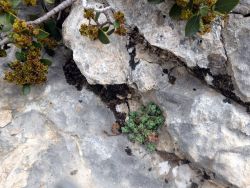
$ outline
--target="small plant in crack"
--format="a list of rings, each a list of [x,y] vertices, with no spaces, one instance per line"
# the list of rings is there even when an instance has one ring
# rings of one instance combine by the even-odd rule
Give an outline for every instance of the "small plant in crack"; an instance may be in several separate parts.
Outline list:
[[[158,129],[164,124],[165,120],[162,110],[157,105],[152,102],[151,102],[146,105],[147,106],[143,106],[137,111],[132,112],[129,114],[129,118],[122,129],[122,132],[128,134],[128,136],[129,140],[133,142],[137,142],[146,146],[147,150],[151,152],[155,151],[156,147],[156,143],[158,142]]]

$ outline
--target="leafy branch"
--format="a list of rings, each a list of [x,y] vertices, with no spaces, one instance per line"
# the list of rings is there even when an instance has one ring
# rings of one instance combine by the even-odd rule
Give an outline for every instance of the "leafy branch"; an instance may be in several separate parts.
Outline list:
[[[191,36],[197,33],[203,34],[211,31],[211,25],[215,19],[219,16],[226,16],[239,2],[239,0],[176,0],[176,2],[171,9],[169,13],[170,17],[174,19],[187,20],[187,23],[185,29],[185,35],[187,36]],[[165,1],[163,0],[148,0],[149,3],[156,4],[162,3]]]

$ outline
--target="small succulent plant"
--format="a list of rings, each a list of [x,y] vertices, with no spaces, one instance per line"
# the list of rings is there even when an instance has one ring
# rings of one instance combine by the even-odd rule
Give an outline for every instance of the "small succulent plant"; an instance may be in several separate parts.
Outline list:
[[[132,112],[129,114],[129,118],[124,127],[122,127],[122,132],[128,134],[129,141],[136,142],[147,146],[145,147],[151,152],[155,151],[157,140],[158,142],[158,129],[164,124],[165,120],[161,109],[155,104],[151,102],[146,105],[147,106],[142,106],[138,111]]]
[[[201,35],[202,34],[209,32],[211,29],[211,25],[215,18],[219,16],[226,16],[239,2],[239,0],[178,0],[174,1],[176,2],[171,9],[169,13],[170,17],[175,18],[173,19],[187,20],[187,23],[185,29],[185,35],[187,36],[191,36],[197,33],[198,31]],[[163,2],[166,0],[148,0],[148,2],[154,4],[158,4]]]
[[[103,44],[107,44],[110,43],[109,36],[110,35],[114,33],[122,36],[126,35],[125,20],[124,14],[122,12],[118,11],[114,13],[113,14],[113,19],[109,18],[108,14],[104,14],[106,16],[107,20],[107,21],[103,23],[99,23],[99,19],[100,15],[104,13],[96,12],[95,13],[94,9],[85,9],[84,12],[84,18],[88,19],[90,23],[86,24],[82,24],[79,30],[81,34],[82,35],[87,37],[93,40],[99,39]]]

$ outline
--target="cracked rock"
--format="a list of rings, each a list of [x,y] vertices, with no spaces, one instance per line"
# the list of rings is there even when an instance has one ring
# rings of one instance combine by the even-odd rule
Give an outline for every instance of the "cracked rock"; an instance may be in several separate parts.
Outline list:
[[[99,40],[93,41],[86,37],[81,35],[79,31],[81,24],[88,22],[83,16],[83,9],[79,0],[72,8],[72,10],[70,14],[67,18],[63,25],[63,35],[64,41],[67,46],[72,49],[73,53],[73,57],[78,67],[89,83],[94,84],[100,84],[104,85],[109,84],[118,84],[127,83],[129,76],[130,71],[129,62],[130,57],[127,51],[126,44],[126,38],[114,34],[110,36],[111,43],[106,45],[102,44]]]
[[[213,62],[216,66],[225,63],[227,58],[226,57],[223,45],[220,39],[221,27],[215,24],[212,29],[212,32],[205,35],[201,37],[190,38],[186,38],[184,33],[185,21],[178,21],[171,19],[168,15],[169,11],[173,4],[173,1],[166,1],[158,6],[150,4],[145,0],[128,1],[118,0],[107,0],[111,6],[117,10],[123,11],[129,25],[134,25],[138,27],[139,31],[152,46],[155,46],[168,51],[172,53],[178,57],[186,63],[189,67],[193,67],[197,65],[203,68],[207,68],[210,62],[209,56],[217,56],[217,60],[213,59]]]
[[[157,170],[158,164],[164,161],[156,154],[150,154],[139,145],[134,144],[128,141],[127,137],[123,136],[109,136],[103,132],[110,132],[112,124],[116,121],[113,114],[100,99],[93,93],[84,88],[78,92],[74,87],[67,84],[64,76],[62,67],[64,62],[69,58],[70,54],[62,48],[57,50],[61,53],[52,58],[53,63],[49,70],[48,81],[46,84],[36,87],[32,87],[31,92],[27,97],[20,94],[20,88],[14,85],[8,83],[1,79],[0,82],[0,103],[1,115],[6,112],[2,109],[13,109],[12,114],[12,118],[8,124],[0,129],[0,187],[9,188],[27,188],[42,187],[55,188],[60,187],[64,188],[68,187],[73,188],[83,187],[94,188],[132,188],[145,187],[152,188],[157,187],[161,188],[166,187],[166,183]],[[5,59],[1,58],[0,70],[4,69],[4,63],[9,61],[8,57]],[[126,147],[131,149],[131,155],[128,155],[125,151]],[[154,170],[148,171],[149,167]]]
[[[167,129],[176,147],[176,154],[187,157],[193,163],[214,173],[217,180],[239,187],[246,188],[250,186],[249,175],[250,177],[250,155],[249,150],[250,136],[250,117],[245,108],[235,103],[228,103],[224,101],[225,97],[204,85],[199,80],[188,74],[184,68],[178,68],[175,73],[176,81],[174,85],[163,84],[159,90],[153,92],[149,95],[145,95],[144,100],[153,100],[159,104],[167,115],[166,122],[168,126]]]
[[[229,62],[232,73],[231,74],[234,80],[236,88],[238,93],[244,101],[249,102],[250,100],[250,58],[250,17],[244,17],[240,15],[230,15],[229,18],[228,24],[223,31],[223,35],[225,46],[227,53]]]

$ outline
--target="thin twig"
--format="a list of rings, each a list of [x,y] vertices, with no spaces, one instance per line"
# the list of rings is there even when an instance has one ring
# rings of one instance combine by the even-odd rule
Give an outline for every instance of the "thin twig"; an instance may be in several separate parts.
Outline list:
[[[51,10],[41,17],[33,21],[26,22],[28,23],[26,24],[30,24],[37,25],[45,21],[54,15],[63,10],[67,7],[71,5],[76,1],[78,0],[66,0]],[[94,9],[97,12],[102,12],[100,13],[104,12],[103,13],[111,9],[111,7],[110,6],[102,8],[97,8],[96,5],[88,5],[82,8],[90,9]]]
[[[56,14],[62,10],[63,10],[67,7],[73,4],[76,0],[66,0],[48,12],[44,15],[37,19],[36,20],[27,22],[27,24],[37,25],[47,20],[51,17]]]

